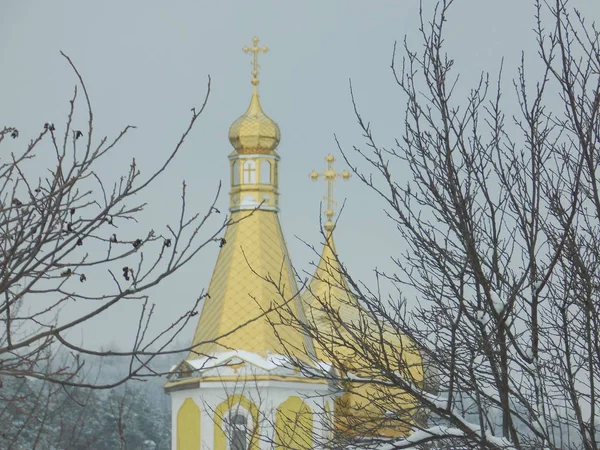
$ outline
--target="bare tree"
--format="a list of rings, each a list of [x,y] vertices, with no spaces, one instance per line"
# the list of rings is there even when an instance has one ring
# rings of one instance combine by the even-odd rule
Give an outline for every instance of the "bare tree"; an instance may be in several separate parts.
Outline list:
[[[204,214],[189,210],[186,200],[186,184],[182,185],[180,215],[153,226],[164,227],[164,232],[158,232],[137,220],[148,205],[141,196],[151,184],[164,177],[167,168],[179,152],[205,107],[210,90],[210,78],[203,103],[198,109],[192,108],[191,116],[180,137],[157,170],[149,175],[142,176],[134,158],[114,184],[108,183],[99,166],[118,150],[124,137],[135,127],[127,126],[114,138],[96,137],[92,104],[82,76],[69,57],[62,54],[76,75],[77,81],[65,124],[60,128],[49,122],[43,125],[39,134],[17,151],[0,155],[0,352],[0,418],[24,398],[3,395],[2,383],[8,380],[42,380],[63,389],[67,387],[110,388],[131,380],[156,375],[149,366],[153,358],[164,353],[177,334],[196,313],[202,294],[173,320],[172,324],[157,334],[148,332],[155,308],[147,292],[185,265],[205,246],[219,241],[218,236],[227,223],[227,218],[214,230],[206,233],[202,228],[210,217],[219,212],[214,206],[219,189]],[[137,302],[140,315],[129,322],[138,327],[133,342],[126,345],[126,351],[97,351],[69,338],[68,333],[121,302]],[[94,382],[79,376],[87,355],[101,357],[108,354],[129,359],[128,371],[109,383]],[[13,147],[23,138],[14,127],[4,127],[0,132],[0,148]],[[74,129],[74,122],[81,108],[87,118],[87,127],[81,130]],[[39,174],[39,162],[49,159],[47,170]],[[43,402],[53,390],[44,388],[38,400]],[[31,420],[43,420],[43,404]],[[69,304],[85,305],[73,313]]]
[[[513,83],[513,97],[503,92],[502,69],[496,79],[485,72],[467,96],[460,97],[458,75],[444,49],[444,28],[452,0],[441,1],[429,21],[421,9],[422,50],[414,51],[407,42],[400,62],[395,48],[391,69],[407,104],[403,134],[391,147],[382,147],[359,112],[354,92],[351,96],[366,145],[341,150],[356,176],[386,203],[385,214],[394,223],[407,251],[393,256],[394,272],[376,272],[380,282],[390,284],[397,296],[382,296],[380,286],[370,289],[349,275],[335,252],[329,267],[344,281],[333,282],[329,295],[314,293],[308,320],[297,324],[310,334],[330,361],[341,368],[338,383],[363,382],[393,392],[404,391],[429,413],[428,421],[416,420],[399,402],[395,408],[382,396],[368,394],[367,399],[380,405],[390,429],[413,426],[408,438],[374,433],[359,445],[394,449],[427,446],[502,449],[600,449],[600,303],[600,184],[597,172],[600,159],[600,32],[565,0],[536,1],[535,32],[543,75],[533,80],[525,71],[530,62],[524,58]],[[419,352],[425,364],[425,384],[401,362],[403,352]],[[355,319],[345,319],[342,304],[354,310]],[[409,180],[397,177],[401,166],[411,172]],[[403,336],[413,349],[398,345]],[[345,433],[345,445],[357,441]]]

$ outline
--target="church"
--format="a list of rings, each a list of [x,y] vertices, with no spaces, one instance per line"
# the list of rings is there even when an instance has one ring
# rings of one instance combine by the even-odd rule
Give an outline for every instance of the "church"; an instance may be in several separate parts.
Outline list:
[[[419,419],[412,413],[400,425],[385,418],[390,414],[417,410],[411,396],[369,381],[377,377],[376,370],[365,366],[344,343],[353,338],[343,325],[371,320],[349,289],[334,244],[333,180],[351,176],[348,172],[335,172],[333,155],[328,155],[325,173],[311,172],[311,179],[325,178],[328,185],[328,201],[323,228],[325,238],[319,263],[309,284],[300,291],[279,218],[280,200],[278,182],[280,128],[263,110],[258,91],[258,55],[267,51],[255,36],[252,46],[243,49],[253,57],[252,90],[249,107],[229,128],[229,140],[234,149],[230,156],[229,221],[201,311],[189,355],[172,369],[164,388],[172,400],[172,450],[235,450],[328,448],[328,443],[342,435],[365,440],[377,436],[405,436]],[[423,382],[422,362],[418,352],[405,340],[389,333],[387,353],[398,360],[398,366],[407,367],[413,380]]]

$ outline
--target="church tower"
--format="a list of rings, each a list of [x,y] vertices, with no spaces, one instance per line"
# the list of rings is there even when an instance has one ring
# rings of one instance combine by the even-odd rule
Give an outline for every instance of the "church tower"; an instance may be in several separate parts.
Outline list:
[[[322,412],[331,410],[334,399],[327,381],[306,376],[291,360],[314,366],[316,362],[313,344],[298,327],[289,325],[291,317],[303,319],[303,309],[279,219],[278,171],[280,158],[276,150],[280,140],[280,128],[262,109],[258,89],[258,55],[267,51],[255,36],[252,46],[243,49],[253,57],[252,93],[248,110],[230,126],[229,141],[235,150],[229,155],[230,177],[229,211],[230,222],[226,230],[195,333],[190,354],[172,370],[164,390],[172,397],[172,449],[182,450],[313,449],[325,438],[331,416]]]
[[[334,241],[335,217],[333,192],[335,180],[339,178],[346,180],[351,177],[348,171],[337,172],[334,168],[335,157],[331,154],[326,157],[327,169],[321,173],[314,171],[309,174],[312,180],[324,179],[327,183],[327,188],[323,247],[319,261],[313,276],[302,294],[303,306],[308,326],[312,329],[316,357],[322,363],[334,365],[338,376],[343,380],[343,389],[334,400],[334,425],[339,441],[357,439],[367,442],[372,438],[383,437],[394,438],[408,435],[413,425],[420,420],[421,409],[406,392],[396,387],[377,382],[381,377],[381,367],[394,367],[402,376],[418,385],[422,385],[423,375],[421,356],[411,341],[397,332],[384,321],[376,318],[372,311],[361,305],[347,281],[347,272],[340,262]],[[362,352],[370,353],[382,363],[376,364],[360,356]]]

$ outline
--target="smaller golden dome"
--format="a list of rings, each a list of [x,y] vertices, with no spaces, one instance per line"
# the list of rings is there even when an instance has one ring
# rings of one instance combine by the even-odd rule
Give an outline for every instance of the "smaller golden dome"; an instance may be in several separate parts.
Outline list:
[[[229,130],[229,139],[231,144],[239,154],[265,154],[274,151],[280,141],[280,130],[277,124],[265,114],[260,105],[258,93],[256,87],[254,88],[250,104],[246,112],[233,123]]]

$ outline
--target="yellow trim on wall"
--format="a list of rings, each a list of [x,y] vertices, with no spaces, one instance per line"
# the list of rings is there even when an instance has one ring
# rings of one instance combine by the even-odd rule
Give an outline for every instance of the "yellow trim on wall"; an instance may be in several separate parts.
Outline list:
[[[201,419],[200,410],[192,398],[186,398],[179,410],[177,414],[177,450],[200,450],[201,436]]]
[[[297,396],[291,396],[278,407],[276,415],[275,426],[275,448],[278,450],[312,450],[314,446],[313,414],[309,406]]]

